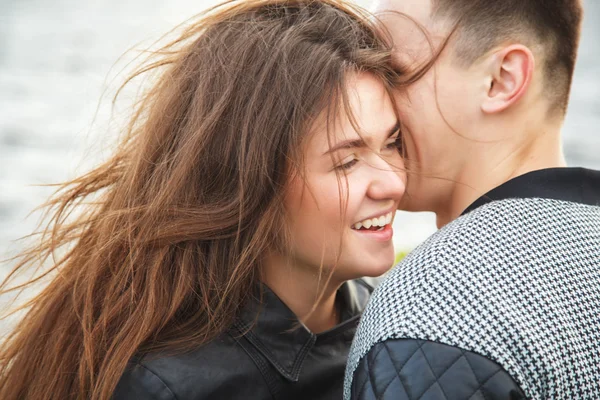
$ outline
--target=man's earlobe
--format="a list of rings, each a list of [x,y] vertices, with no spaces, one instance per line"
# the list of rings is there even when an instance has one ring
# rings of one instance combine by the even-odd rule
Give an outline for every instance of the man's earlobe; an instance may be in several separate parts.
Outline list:
[[[489,114],[501,112],[518,102],[522,98],[529,88],[533,75],[535,64],[535,60],[532,52],[525,45],[516,44],[504,48],[491,56],[489,66],[489,72],[490,82],[488,91],[481,106],[483,112]]]

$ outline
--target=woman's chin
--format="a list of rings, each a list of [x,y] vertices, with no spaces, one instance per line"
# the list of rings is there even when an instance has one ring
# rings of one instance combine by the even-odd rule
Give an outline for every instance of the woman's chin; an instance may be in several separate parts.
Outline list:
[[[394,259],[392,258],[389,262],[389,263],[378,265],[379,266],[374,266],[363,274],[362,276],[369,277],[378,277],[383,275],[386,273],[393,267]]]
[[[353,276],[345,280],[357,279],[363,277],[378,277],[383,275],[389,271],[393,267],[395,258],[394,256],[377,261],[373,260],[367,265],[363,264],[353,271]]]

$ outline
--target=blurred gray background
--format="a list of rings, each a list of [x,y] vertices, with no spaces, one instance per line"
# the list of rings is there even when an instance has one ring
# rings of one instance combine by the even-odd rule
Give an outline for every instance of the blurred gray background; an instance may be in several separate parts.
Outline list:
[[[132,47],[144,49],[163,33],[210,5],[214,1],[152,0],[0,0],[0,257],[13,253],[21,246],[14,240],[32,231],[39,215],[26,216],[52,192],[51,188],[36,185],[60,182],[73,177],[106,154],[106,146],[120,122],[119,118],[110,119],[110,96],[124,77],[118,73],[133,56],[130,52],[118,62],[119,57]],[[564,130],[566,156],[571,165],[600,168],[600,0],[587,0],[583,39],[572,94],[572,99]],[[433,215],[428,213],[416,214],[401,213],[395,222],[395,242],[399,250],[413,248],[435,230]],[[358,1],[368,7],[368,1]]]

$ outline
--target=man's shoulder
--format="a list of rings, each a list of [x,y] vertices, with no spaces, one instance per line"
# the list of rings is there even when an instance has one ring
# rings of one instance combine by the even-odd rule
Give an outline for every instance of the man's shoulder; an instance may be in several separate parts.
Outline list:
[[[575,256],[573,251],[562,250],[572,246],[570,241],[558,238],[558,227],[543,221],[543,217],[535,215],[536,210],[552,214],[556,205],[545,200],[523,201],[519,199],[509,199],[487,204],[459,218],[438,231],[391,270],[375,292],[362,318],[359,334],[363,335],[366,330],[372,331],[369,339],[375,342],[384,337],[398,336],[423,338],[420,333],[424,330],[435,332],[442,331],[450,327],[457,330],[477,330],[481,325],[502,324],[511,324],[504,314],[509,308],[515,317],[524,313],[531,299],[523,294],[529,293],[533,296],[544,291],[543,285],[554,276],[565,276],[563,268],[574,263],[555,263],[559,252]],[[555,225],[561,225],[564,221],[555,218]],[[531,219],[524,221],[521,215],[530,215]]]
[[[447,225],[409,255],[391,271],[375,292],[362,318],[349,359],[345,390],[348,396],[353,374],[362,359],[379,343],[389,344],[389,340],[404,339],[431,341],[474,352],[496,361],[521,383],[537,368],[536,359],[546,359],[562,352],[573,354],[591,354],[596,348],[597,331],[593,322],[599,308],[597,288],[600,283],[598,272],[600,261],[597,249],[600,245],[600,207],[553,199],[532,198],[528,199],[508,199],[485,204]],[[564,355],[563,376],[566,380],[570,371],[586,369],[597,376],[597,363],[588,363],[586,357],[577,358],[581,364],[574,368],[572,359]]]
[[[517,239],[509,234],[510,227],[516,223],[507,218],[507,211],[513,209],[514,205],[503,201],[490,203],[466,215],[460,217],[441,228],[411,252],[391,270],[402,274],[419,275],[429,275],[436,271],[438,267],[446,269],[450,267],[463,268],[483,267],[486,265],[475,262],[484,254],[488,254]],[[389,274],[387,280],[393,274]]]
[[[550,199],[536,198],[512,198],[485,204],[453,221],[439,230],[421,245],[411,252],[396,268],[415,268],[422,273],[432,272],[425,267],[447,267],[487,269],[494,266],[494,259],[506,261],[512,259],[515,254],[533,250],[539,246],[549,245],[553,242],[565,241],[565,238],[588,232],[577,222],[594,220],[600,224],[600,207]]]
[[[524,399],[525,395],[519,386],[502,366],[487,357],[461,348],[430,341],[414,339],[388,339],[373,345],[361,360],[354,373],[348,397],[354,400],[388,400],[401,398],[410,399],[431,399],[462,400],[472,398],[499,399]]]

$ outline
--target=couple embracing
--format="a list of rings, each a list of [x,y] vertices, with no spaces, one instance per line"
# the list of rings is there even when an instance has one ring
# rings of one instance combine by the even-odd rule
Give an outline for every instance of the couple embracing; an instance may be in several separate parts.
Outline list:
[[[600,398],[600,172],[565,166],[560,137],[577,51],[583,10],[579,0],[381,0],[374,16],[352,5],[334,0],[309,1],[254,0],[229,2],[207,11],[138,71],[155,73],[154,85],[141,97],[113,157],[87,174],[63,185],[48,205],[53,213],[39,245],[21,254],[13,276],[51,257],[49,284],[27,306],[27,313],[0,348],[0,398],[5,399],[353,399],[584,399]],[[393,268],[392,222],[397,209],[435,212],[440,230]],[[21,287],[8,280],[0,289],[5,292]],[[372,278],[387,274],[375,291]]]

